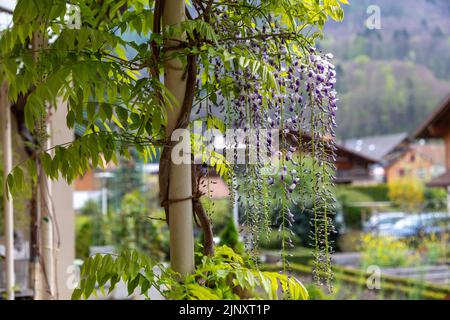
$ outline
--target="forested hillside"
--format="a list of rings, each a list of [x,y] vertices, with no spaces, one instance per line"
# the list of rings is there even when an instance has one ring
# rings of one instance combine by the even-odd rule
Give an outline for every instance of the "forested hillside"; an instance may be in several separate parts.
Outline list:
[[[320,42],[320,47],[333,52],[337,60],[339,81],[340,103],[338,135],[341,139],[366,135],[411,131],[427,116],[450,91],[450,0],[352,0],[350,6],[346,6],[346,16],[343,23],[331,23],[326,26],[327,37]],[[365,22],[368,16],[366,10],[369,5],[378,5],[381,10],[381,30],[366,29]]]

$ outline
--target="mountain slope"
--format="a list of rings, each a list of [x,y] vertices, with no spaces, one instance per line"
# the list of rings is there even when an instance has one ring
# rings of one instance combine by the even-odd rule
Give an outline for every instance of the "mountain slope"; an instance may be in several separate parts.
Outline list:
[[[319,43],[319,48],[335,53],[339,82],[338,89],[341,99],[338,117],[338,135],[341,139],[366,135],[411,131],[425,118],[450,91],[450,18],[450,0],[352,0],[350,6],[345,7],[346,18],[342,23],[330,23],[325,28],[326,38]],[[366,10],[369,5],[378,5],[381,13],[381,30],[370,30],[364,26],[368,16]]]

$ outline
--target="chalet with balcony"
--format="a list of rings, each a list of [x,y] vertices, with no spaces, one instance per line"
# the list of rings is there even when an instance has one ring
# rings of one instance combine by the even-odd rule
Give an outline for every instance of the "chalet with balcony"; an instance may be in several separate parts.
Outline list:
[[[374,182],[371,172],[371,167],[378,162],[370,157],[347,148],[343,145],[337,144],[336,147],[336,167],[335,184],[365,184]]]
[[[416,139],[437,139],[443,141],[445,149],[445,172],[428,183],[428,186],[435,187],[446,187],[450,192],[450,95],[448,95],[438,107],[418,128],[412,136]]]

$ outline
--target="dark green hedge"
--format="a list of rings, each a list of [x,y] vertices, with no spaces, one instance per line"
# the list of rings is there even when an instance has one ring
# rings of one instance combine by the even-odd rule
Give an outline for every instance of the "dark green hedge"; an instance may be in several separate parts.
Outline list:
[[[386,184],[377,184],[379,185],[361,186],[355,186],[349,187],[354,190],[366,195],[372,198],[373,201],[389,201],[388,190],[388,188]]]

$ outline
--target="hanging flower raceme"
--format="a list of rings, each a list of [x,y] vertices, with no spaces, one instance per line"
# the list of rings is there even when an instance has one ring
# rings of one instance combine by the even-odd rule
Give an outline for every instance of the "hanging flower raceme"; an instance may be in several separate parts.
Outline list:
[[[231,52],[246,52],[246,56],[228,65],[219,59],[212,61],[214,78],[219,79],[230,79],[231,87],[218,88],[217,106],[226,113],[222,116],[229,128],[240,129],[247,134],[242,142],[246,148],[246,161],[252,148],[256,149],[257,161],[251,163],[231,164],[237,183],[233,185],[239,195],[238,199],[243,210],[241,221],[244,225],[246,245],[256,258],[258,250],[258,241],[261,235],[268,234],[274,226],[278,231],[281,241],[282,252],[281,256],[284,269],[288,267],[287,250],[293,243],[291,228],[297,219],[291,208],[304,205],[301,194],[308,193],[312,197],[311,222],[311,239],[316,259],[316,276],[319,281],[323,274],[329,284],[331,279],[331,264],[330,257],[332,249],[329,236],[334,230],[331,217],[335,210],[332,192],[335,126],[335,118],[338,100],[336,96],[336,73],[331,54],[324,54],[312,47],[294,51],[291,43],[283,38],[276,40],[268,38],[261,42],[255,35],[263,35],[270,29],[274,32],[280,31],[275,20],[270,24],[263,24],[243,33],[239,31],[235,36],[242,39],[227,48]],[[263,68],[267,73],[256,71]]]

